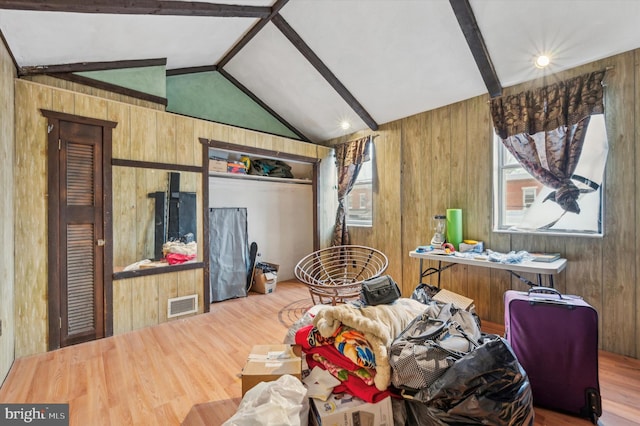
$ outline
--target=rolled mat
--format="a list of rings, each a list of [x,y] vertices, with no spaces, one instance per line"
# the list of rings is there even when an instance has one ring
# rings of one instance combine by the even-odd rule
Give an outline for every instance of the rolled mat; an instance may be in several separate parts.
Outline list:
[[[456,251],[459,250],[459,245],[463,240],[462,217],[462,209],[447,209],[446,214],[446,240],[453,245]]]

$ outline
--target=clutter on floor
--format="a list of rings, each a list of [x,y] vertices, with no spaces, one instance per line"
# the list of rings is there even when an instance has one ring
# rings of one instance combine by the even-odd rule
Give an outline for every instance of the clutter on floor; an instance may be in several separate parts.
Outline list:
[[[293,417],[282,425],[303,424],[353,426],[357,425],[420,426],[460,424],[471,425],[500,425],[533,424],[533,398],[528,377],[506,340],[496,335],[482,333],[472,300],[451,292],[441,295],[446,301],[437,300],[433,297],[442,290],[424,285],[417,286],[411,298],[394,297],[392,280],[378,279],[372,289],[384,289],[385,294],[372,306],[358,300],[335,305],[315,305],[289,328],[284,344],[269,348],[255,347],[247,363],[257,365],[257,370],[244,369],[243,374],[243,395],[253,400],[258,399],[250,394],[262,378],[273,383],[288,375],[302,384],[309,407],[295,412],[308,419]],[[292,374],[281,364],[289,362],[294,363],[298,369]],[[273,416],[280,410],[291,410],[288,401],[280,403],[288,407],[273,408]],[[297,394],[292,404],[298,404]],[[294,352],[292,348],[300,348],[300,352]]]

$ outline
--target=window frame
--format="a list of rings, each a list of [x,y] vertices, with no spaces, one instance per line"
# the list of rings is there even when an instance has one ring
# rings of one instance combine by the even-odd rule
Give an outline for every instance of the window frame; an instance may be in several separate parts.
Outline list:
[[[523,168],[516,160],[514,163],[505,164],[506,154],[513,158],[506,148],[497,134],[492,128],[493,146],[493,165],[492,169],[493,173],[492,198],[492,232],[499,233],[522,235],[561,236],[569,236],[593,238],[603,238],[605,234],[604,221],[606,209],[604,197],[604,190],[606,178],[606,174],[603,174],[602,181],[598,190],[600,199],[600,228],[598,232],[584,231],[565,231],[554,229],[550,230],[532,229],[515,229],[513,225],[506,225],[506,204],[507,190],[504,185],[506,181],[503,177],[504,170]],[[537,197],[542,190],[537,190],[536,197]]]

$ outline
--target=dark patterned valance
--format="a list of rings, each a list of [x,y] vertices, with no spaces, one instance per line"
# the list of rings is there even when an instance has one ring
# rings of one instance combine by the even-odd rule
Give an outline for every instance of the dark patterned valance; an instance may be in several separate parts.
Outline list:
[[[335,146],[336,165],[339,167],[347,167],[353,164],[358,165],[370,159],[368,151],[368,146],[372,138],[371,136],[368,136],[352,141],[340,144]]]
[[[602,80],[605,74],[604,70],[583,75],[534,90],[522,92],[518,94],[497,98],[491,100],[491,113],[495,131],[502,139],[519,134],[535,134],[542,131],[549,131],[564,126],[571,126],[593,114],[599,114],[604,113]]]

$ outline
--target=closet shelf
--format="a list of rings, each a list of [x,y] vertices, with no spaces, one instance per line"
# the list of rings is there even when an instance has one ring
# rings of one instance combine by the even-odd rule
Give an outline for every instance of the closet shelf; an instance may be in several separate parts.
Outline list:
[[[313,180],[307,179],[285,178],[254,175],[241,174],[237,173],[213,172],[209,171],[209,176],[221,177],[223,178],[236,179],[253,180],[262,181],[287,183],[294,184],[302,184],[311,185]]]

